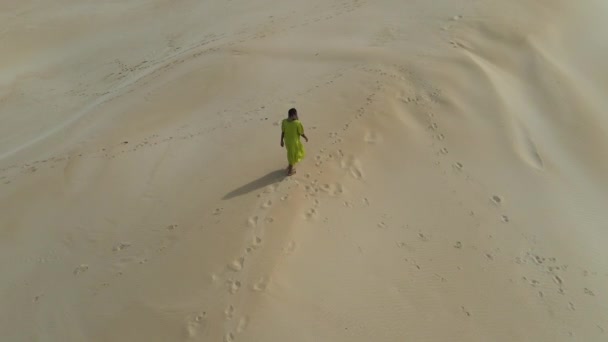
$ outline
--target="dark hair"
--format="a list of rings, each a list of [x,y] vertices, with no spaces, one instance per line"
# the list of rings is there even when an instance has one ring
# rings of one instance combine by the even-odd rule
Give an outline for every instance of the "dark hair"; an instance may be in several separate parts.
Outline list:
[[[298,117],[297,110],[294,108],[290,108],[288,112],[288,116],[289,118],[293,118],[298,119]]]

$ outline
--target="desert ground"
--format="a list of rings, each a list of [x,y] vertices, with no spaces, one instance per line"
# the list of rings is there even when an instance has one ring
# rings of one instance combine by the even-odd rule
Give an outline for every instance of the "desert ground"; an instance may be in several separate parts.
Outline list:
[[[5,0],[0,5],[0,329],[1,341],[145,341],[360,342],[375,341],[608,341],[608,39],[608,3],[604,0],[434,0],[283,0],[199,0],[55,1]],[[290,107],[296,107],[308,138],[305,157],[294,176],[285,177],[286,153],[279,144],[281,123]]]

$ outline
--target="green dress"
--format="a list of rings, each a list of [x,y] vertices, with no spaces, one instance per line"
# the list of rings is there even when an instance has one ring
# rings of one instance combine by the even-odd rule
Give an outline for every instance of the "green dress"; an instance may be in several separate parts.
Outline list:
[[[300,136],[305,133],[303,127],[299,120],[284,119],[282,122],[282,131],[284,134],[284,140],[287,151],[287,156],[289,164],[293,166],[302,160],[305,156],[305,152],[304,147],[300,140]]]

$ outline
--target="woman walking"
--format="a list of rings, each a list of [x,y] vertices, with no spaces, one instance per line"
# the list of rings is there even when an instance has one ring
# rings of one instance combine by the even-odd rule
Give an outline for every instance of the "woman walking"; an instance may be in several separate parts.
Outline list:
[[[304,133],[304,129],[302,124],[299,120],[296,108],[291,108],[288,112],[288,118],[282,121],[281,147],[285,146],[287,150],[287,157],[289,165],[287,169],[287,175],[290,176],[296,173],[295,165],[305,157],[305,150],[303,145],[300,140],[301,135],[308,143],[308,138]]]

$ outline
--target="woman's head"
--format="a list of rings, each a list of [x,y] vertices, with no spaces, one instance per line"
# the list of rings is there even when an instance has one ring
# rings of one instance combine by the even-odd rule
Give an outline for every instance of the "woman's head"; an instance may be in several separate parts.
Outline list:
[[[289,108],[288,114],[288,118],[293,119],[298,119],[298,117],[297,110],[295,108],[291,108],[290,110]]]

